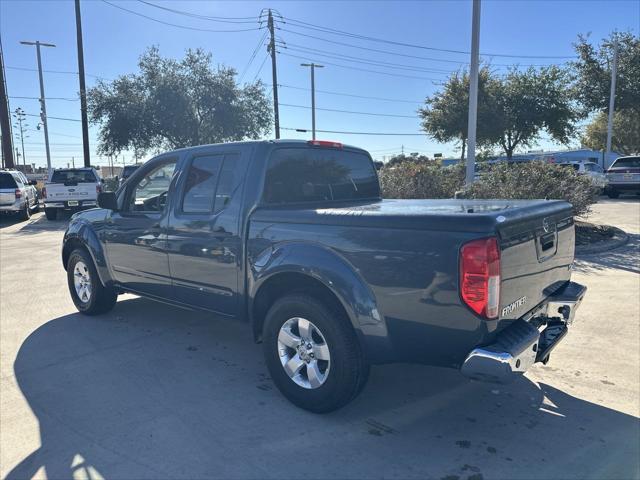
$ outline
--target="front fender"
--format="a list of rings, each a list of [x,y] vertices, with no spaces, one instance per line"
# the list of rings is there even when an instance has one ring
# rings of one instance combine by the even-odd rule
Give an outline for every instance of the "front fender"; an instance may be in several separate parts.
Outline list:
[[[113,282],[107,263],[102,243],[101,243],[92,223],[80,218],[71,221],[65,233],[63,241],[62,256],[63,265],[65,269],[69,256],[73,250],[79,247],[83,247],[88,251],[92,258],[101,281],[103,285],[107,285]]]
[[[309,242],[284,242],[268,248],[256,257],[250,266],[248,283],[249,312],[253,312],[253,302],[262,285],[275,276],[282,273],[295,273],[305,275],[320,282],[335,295],[344,308],[369,360],[374,363],[381,363],[391,357],[392,348],[385,319],[378,308],[374,294],[360,274],[346,259],[336,252],[322,245]]]

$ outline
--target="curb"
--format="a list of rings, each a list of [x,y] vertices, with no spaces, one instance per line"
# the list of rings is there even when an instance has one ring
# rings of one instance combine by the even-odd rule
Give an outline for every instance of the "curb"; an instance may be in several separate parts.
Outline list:
[[[583,255],[588,255],[606,252],[620,247],[626,244],[629,239],[629,235],[622,230],[616,227],[611,227],[614,231],[614,237],[608,240],[587,245],[576,246],[575,253],[576,256]]]

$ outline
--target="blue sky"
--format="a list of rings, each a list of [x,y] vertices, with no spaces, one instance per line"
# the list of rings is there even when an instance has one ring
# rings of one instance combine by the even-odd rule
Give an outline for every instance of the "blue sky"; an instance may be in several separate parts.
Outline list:
[[[277,36],[288,46],[278,58],[278,80],[281,85],[280,104],[310,106],[309,71],[298,64],[307,60],[327,65],[316,73],[316,89],[380,99],[317,93],[317,107],[394,116],[365,115],[318,110],[317,129],[364,132],[421,133],[416,112],[424,98],[437,90],[439,82],[469,61],[469,54],[428,50],[345,37],[280,22]],[[157,5],[208,16],[257,18],[263,8],[272,8],[286,18],[363,35],[417,45],[465,52],[470,49],[471,1],[462,1],[263,2],[168,1],[150,0]],[[562,57],[574,55],[572,44],[580,33],[589,33],[596,42],[614,30],[630,30],[637,35],[640,22],[640,1],[511,1],[483,0],[481,23],[481,53],[500,71],[503,64],[546,64],[565,60],[550,58],[526,58],[530,56]],[[97,76],[109,79],[136,71],[138,57],[149,45],[158,45],[163,55],[181,57],[187,48],[201,47],[214,53],[214,61],[245,71],[244,82],[260,77],[271,91],[271,71],[265,47],[261,45],[252,63],[248,63],[265,30],[225,33],[190,30],[164,25],[119,9],[99,0],[82,0],[85,61],[88,87],[94,84]],[[39,40],[56,44],[56,48],[43,49],[44,70],[77,72],[74,6],[72,1],[0,0],[0,25],[11,110],[21,107],[29,114],[38,114],[38,100],[18,97],[37,97],[39,92],[37,72],[23,69],[36,69],[35,48],[19,45],[20,40]],[[317,136],[368,148],[377,159],[400,152],[404,144],[404,152],[458,154],[454,144],[439,144],[424,135],[402,136],[354,135],[321,133]],[[77,74],[44,72],[48,117],[80,119]],[[81,123],[50,118],[49,125],[53,166],[66,166],[73,156],[81,163]],[[207,30],[232,30],[258,27],[258,23],[220,23],[171,13],[137,1],[108,0],[117,5],[162,21]],[[34,129],[38,118],[29,116],[30,131],[25,147],[27,162],[42,166],[46,165],[43,133]],[[311,128],[311,114],[309,109],[281,105],[281,126],[292,128]],[[355,60],[399,64],[403,69],[385,65],[371,65],[319,55],[324,54],[350,56]],[[107,164],[106,160],[95,155],[97,127],[91,127],[92,164]],[[396,53],[388,54],[332,43],[299,34]],[[310,134],[282,130],[282,138],[309,138]],[[554,145],[543,139],[536,148],[550,149]],[[125,154],[125,161],[132,162],[131,154]],[[383,73],[360,71],[352,67]]]

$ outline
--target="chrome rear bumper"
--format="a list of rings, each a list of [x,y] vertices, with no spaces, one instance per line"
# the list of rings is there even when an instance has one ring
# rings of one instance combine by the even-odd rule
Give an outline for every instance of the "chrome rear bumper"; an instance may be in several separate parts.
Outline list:
[[[508,383],[525,372],[536,362],[547,362],[551,352],[565,336],[575,317],[575,312],[584,298],[586,287],[570,281],[559,291],[550,297],[539,314],[528,321],[518,320],[497,335],[495,342],[489,345],[476,348],[469,353],[461,368],[461,372],[469,378],[500,383]]]

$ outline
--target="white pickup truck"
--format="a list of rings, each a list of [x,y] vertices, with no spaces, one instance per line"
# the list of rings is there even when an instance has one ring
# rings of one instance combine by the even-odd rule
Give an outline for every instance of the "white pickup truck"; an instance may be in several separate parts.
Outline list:
[[[53,171],[45,184],[42,192],[45,204],[45,215],[48,220],[55,220],[60,210],[77,211],[84,209],[96,207],[97,203],[97,195],[102,191],[102,180],[94,168],[75,168],[71,169],[58,169]]]

